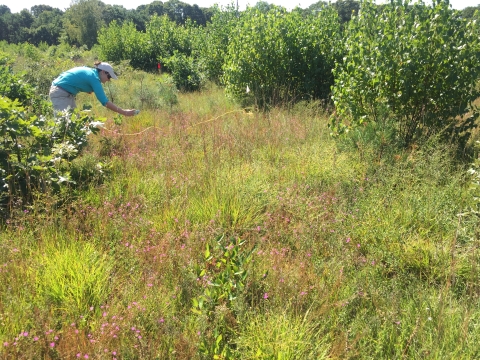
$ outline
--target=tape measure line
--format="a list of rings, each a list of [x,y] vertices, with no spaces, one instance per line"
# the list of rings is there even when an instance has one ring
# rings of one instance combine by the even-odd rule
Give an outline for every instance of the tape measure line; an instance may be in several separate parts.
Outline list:
[[[230,111],[218,116],[205,121],[202,121],[194,124],[186,128],[188,130],[202,124],[208,123],[216,120],[228,114],[236,112],[243,112],[247,115],[252,116],[253,114],[242,109],[243,110],[236,110]],[[150,126],[139,132],[135,133],[117,133],[113,130],[108,129],[106,128],[102,128],[102,129],[112,133],[114,133],[121,136],[135,136],[140,135],[143,133],[152,129],[161,129],[160,127],[154,126]]]

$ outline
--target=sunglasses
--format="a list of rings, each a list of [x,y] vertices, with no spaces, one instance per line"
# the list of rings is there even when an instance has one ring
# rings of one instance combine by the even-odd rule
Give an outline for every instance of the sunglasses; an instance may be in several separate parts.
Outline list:
[[[106,71],[103,71],[107,74],[107,78],[110,79],[112,78],[110,74]]]

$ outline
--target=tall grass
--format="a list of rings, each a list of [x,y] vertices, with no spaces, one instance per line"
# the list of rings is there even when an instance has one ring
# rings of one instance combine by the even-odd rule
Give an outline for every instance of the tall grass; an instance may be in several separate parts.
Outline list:
[[[479,259],[476,217],[464,214],[471,202],[465,168],[454,159],[455,150],[441,144],[402,151],[379,140],[371,141],[364,135],[339,143],[329,137],[326,115],[319,104],[300,104],[290,111],[276,109],[267,114],[250,113],[227,102],[221,90],[213,86],[202,93],[178,94],[178,104],[154,104],[133,118],[118,119],[95,105],[92,110],[107,117],[102,134],[91,137],[82,168],[94,167],[93,157],[109,168],[102,180],[87,181],[88,171],[82,172],[82,186],[71,190],[71,202],[60,207],[44,206],[42,211],[20,214],[6,225],[0,235],[0,350],[3,358],[192,359],[230,358],[247,359],[308,359],[479,358]],[[225,278],[225,265],[229,260],[231,272],[245,251],[251,253],[251,261],[242,265],[243,281],[222,285],[222,293],[214,291]],[[115,85],[119,102],[138,101],[125,90],[130,80],[120,79]],[[222,253],[212,251],[217,239],[241,239],[242,250],[222,242]],[[143,74],[144,84],[157,82],[155,76]],[[200,298],[211,307],[198,311]],[[79,100],[80,105],[92,101],[87,95]]]

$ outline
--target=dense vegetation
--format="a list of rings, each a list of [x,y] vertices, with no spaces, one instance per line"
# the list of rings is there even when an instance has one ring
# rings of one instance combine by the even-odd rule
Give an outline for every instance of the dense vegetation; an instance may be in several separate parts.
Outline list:
[[[7,359],[254,359],[424,359],[480,357],[478,322],[480,315],[478,220],[480,208],[480,163],[477,158],[480,57],[478,14],[453,11],[444,0],[428,5],[396,1],[380,6],[366,2],[317,3],[314,8],[290,11],[263,2],[240,13],[233,8],[211,8],[205,23],[164,10],[177,2],[149,4],[142,24],[133,10],[128,17],[98,18],[83,31],[76,17],[110,13],[104,3],[87,0],[68,15],[44,8],[35,11],[62,15],[59,41],[3,40],[0,45],[0,355]],[[79,64],[91,65],[97,59],[113,62],[120,80],[104,85],[108,98],[124,107],[142,109],[136,118],[113,116],[89,94],[77,95],[78,109],[54,115],[47,97],[51,80],[63,71]],[[30,27],[25,27],[19,34],[31,35]]]

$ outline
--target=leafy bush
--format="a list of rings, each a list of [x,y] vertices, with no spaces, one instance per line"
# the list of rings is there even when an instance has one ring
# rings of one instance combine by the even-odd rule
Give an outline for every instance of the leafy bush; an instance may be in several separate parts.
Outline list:
[[[94,156],[90,154],[84,154],[86,155],[77,158],[73,160],[69,166],[69,170],[71,181],[75,182],[76,186],[80,188],[84,188],[92,184],[97,185],[102,183],[105,178],[106,173],[109,171],[109,165],[101,162]]]
[[[43,59],[36,62],[27,63],[26,68],[26,72],[24,78],[27,83],[34,87],[35,93],[38,96],[42,96],[47,97],[53,80],[61,73],[75,66],[75,62],[69,59],[53,61],[50,59]]]
[[[194,56],[198,61],[201,71],[205,73],[207,78],[220,85],[223,74],[223,67],[227,51],[229,40],[238,21],[238,13],[234,7],[227,7],[227,9],[222,9],[214,8],[214,14],[210,22],[207,23],[205,27],[200,28],[197,34],[197,38],[192,45],[192,49]]]
[[[333,81],[332,70],[339,55],[340,29],[337,12],[331,7],[324,7],[320,12],[303,16],[299,11],[287,12],[284,8],[272,6],[269,11],[263,12],[256,8],[248,8],[241,16],[229,44],[224,67],[224,81],[227,93],[236,100],[246,105],[254,104],[256,107],[263,108],[305,99],[319,98],[324,99],[328,98]]]
[[[167,75],[160,76],[152,74],[148,74],[142,71],[133,70],[129,67],[123,67],[120,63],[119,67],[122,77],[125,81],[113,83],[109,85],[110,94],[112,99],[129,107],[144,110],[151,109],[170,108],[178,103],[178,91],[171,76]]]
[[[12,100],[18,100],[22,105],[27,107],[31,105],[31,102],[34,98],[34,88],[30,85],[23,81],[22,77],[18,75],[13,72],[10,66],[0,65],[0,95],[8,98]]]
[[[68,163],[75,158],[86,145],[87,136],[92,132],[97,131],[96,124],[92,118],[78,111],[64,112],[53,118],[42,116],[29,115],[18,102],[5,97],[0,97],[0,137],[2,141],[0,145],[0,198],[2,202],[0,209],[6,213],[11,209],[14,203],[20,200],[25,205],[32,201],[35,192],[47,192],[51,189],[60,190],[61,185],[69,182]]]
[[[22,106],[37,115],[44,115],[51,114],[52,112],[51,104],[46,100],[46,96],[37,96],[35,86],[29,83],[29,76],[25,73],[14,73],[10,65],[4,64],[6,65],[0,65],[0,96],[4,96],[12,100],[18,100]]]
[[[114,21],[107,27],[102,29],[99,33],[98,40],[102,57],[106,60],[113,62],[119,62],[123,60],[129,60],[132,67],[148,71],[152,71],[156,68],[158,59],[162,62],[171,56],[177,51],[188,56],[191,54],[191,34],[195,28],[191,22],[187,21],[185,26],[181,26],[170,20],[166,15],[159,17],[154,14],[147,26],[146,33],[137,31],[133,22],[126,22],[121,25]]]
[[[198,66],[194,59],[176,51],[175,51],[173,55],[165,61],[165,64],[171,73],[171,75],[176,86],[180,91],[193,91],[200,90],[204,83],[203,77],[199,70]]]
[[[190,33],[194,30],[194,25],[189,21],[186,22],[185,26],[178,25],[173,21],[170,20],[166,14],[162,16],[153,16],[147,26],[146,32],[151,45],[154,64],[156,64],[156,60],[158,59],[162,62],[172,56],[177,52],[189,56],[191,55],[191,40]]]
[[[443,137],[453,137],[465,144],[478,111],[470,105],[480,94],[477,84],[480,73],[478,25],[462,19],[459,13],[450,9],[448,1],[441,0],[428,7],[421,3],[413,5],[399,0],[380,7],[369,1],[362,2],[360,14],[350,22],[346,37],[346,57],[334,68],[335,82],[333,89],[333,97],[337,112],[332,119],[332,133],[339,134],[370,120],[382,127],[393,127],[403,143],[407,145],[419,138],[442,132]],[[471,116],[465,115],[472,110]]]

